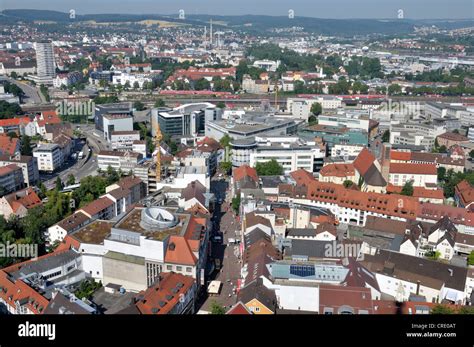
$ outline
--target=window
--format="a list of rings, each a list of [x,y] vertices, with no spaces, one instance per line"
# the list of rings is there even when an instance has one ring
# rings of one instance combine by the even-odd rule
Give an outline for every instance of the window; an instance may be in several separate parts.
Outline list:
[[[182,271],[182,266],[177,266],[176,269],[176,271]]]
[[[168,265],[166,266],[167,270],[172,270],[172,265]]]
[[[192,272],[192,267],[186,267],[186,272],[189,272],[187,273]]]
[[[260,312],[260,308],[259,307],[255,307],[255,312]]]

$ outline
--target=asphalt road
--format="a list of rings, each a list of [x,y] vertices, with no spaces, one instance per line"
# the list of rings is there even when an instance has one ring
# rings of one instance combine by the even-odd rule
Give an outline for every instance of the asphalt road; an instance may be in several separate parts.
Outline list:
[[[23,98],[23,102],[26,104],[37,104],[46,103],[46,101],[44,97],[39,91],[37,88],[25,82],[21,81],[17,81],[8,77],[4,76],[0,76],[0,80],[6,80],[14,84],[15,84],[22,89],[25,94]]]
[[[57,177],[59,176],[64,183],[71,174],[76,178],[76,182],[79,182],[84,177],[97,175],[97,155],[100,150],[105,150],[109,149],[108,145],[100,132],[96,130],[94,124],[82,124],[77,126],[87,141],[82,148],[80,145],[75,151],[83,151],[84,155],[83,159],[75,160],[71,159],[64,164],[60,171],[50,175],[42,175],[42,179],[48,190],[54,188]],[[88,155],[89,151],[93,152]]]
[[[217,280],[222,282],[220,294],[215,296],[206,296],[201,299],[200,310],[210,312],[212,302],[215,301],[227,309],[237,302],[237,297],[236,292],[241,268],[239,246],[238,244],[229,244],[229,238],[236,238],[236,230],[240,230],[240,224],[237,222],[236,217],[229,204],[230,197],[228,195],[228,182],[223,180],[217,180],[213,179],[211,182],[211,191],[215,194],[217,202],[213,217],[214,227],[211,235],[214,236],[218,235],[222,237],[222,242],[212,242],[211,257],[211,261],[215,258],[221,259],[221,271],[215,271],[209,280]],[[222,201],[221,205],[218,201]]]

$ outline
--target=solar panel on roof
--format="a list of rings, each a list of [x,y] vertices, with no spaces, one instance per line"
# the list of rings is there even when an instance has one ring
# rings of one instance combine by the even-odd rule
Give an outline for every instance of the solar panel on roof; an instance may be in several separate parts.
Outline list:
[[[301,277],[305,277],[314,276],[315,274],[315,270],[314,266],[302,265],[290,265],[290,274],[295,275]]]

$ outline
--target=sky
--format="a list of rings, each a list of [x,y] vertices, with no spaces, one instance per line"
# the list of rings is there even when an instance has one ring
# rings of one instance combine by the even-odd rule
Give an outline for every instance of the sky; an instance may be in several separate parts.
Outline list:
[[[46,9],[67,12],[73,8],[77,14],[112,13],[145,14],[177,14],[181,8],[188,14],[235,15],[253,14],[279,16],[280,15],[287,16],[290,9],[294,10],[295,16],[301,16],[323,18],[397,18],[399,10],[403,10],[404,18],[417,19],[474,19],[474,0],[0,0],[0,9]]]

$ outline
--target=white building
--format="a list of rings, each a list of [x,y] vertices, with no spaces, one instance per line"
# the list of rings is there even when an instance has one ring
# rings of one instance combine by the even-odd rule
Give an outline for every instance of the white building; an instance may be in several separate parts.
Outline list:
[[[109,143],[112,137],[112,133],[119,131],[120,132],[126,131],[129,132],[133,131],[133,118],[131,115],[124,113],[119,113],[117,114],[112,113],[103,115],[103,126],[104,136]]]
[[[301,119],[307,120],[311,115],[311,108],[314,103],[318,103],[321,104],[323,110],[333,110],[342,107],[342,99],[337,97],[330,97],[323,96],[315,98],[288,98],[287,101],[286,110],[294,116]]]
[[[396,186],[404,186],[407,182],[412,181],[414,187],[421,187],[431,189],[437,189],[437,169],[435,164],[419,164],[397,163],[391,163],[389,171],[389,183],[390,183]]]
[[[331,152],[331,157],[357,157],[362,150],[366,146],[360,145],[340,144],[336,144],[332,147]]]
[[[140,141],[140,131],[131,131],[115,131],[111,133],[110,138],[110,143],[113,150],[132,150],[134,141]]]
[[[124,172],[129,172],[131,169],[132,171],[142,158],[141,154],[129,151],[101,151],[98,155],[97,160],[98,164],[98,168],[105,171],[109,166],[116,170],[121,170]]]
[[[38,168],[39,171],[49,172],[53,172],[63,165],[63,161],[64,163],[63,153],[59,145],[55,144],[39,144],[38,147],[33,150],[33,157],[37,158]]]
[[[112,83],[115,85],[120,85],[124,86],[128,83],[131,89],[132,88],[134,87],[135,83],[138,83],[139,88],[143,88],[143,85],[148,82],[152,82],[153,81],[151,77],[150,78],[148,74],[140,73],[136,73],[118,72],[113,75],[112,79]]]
[[[275,159],[283,168],[285,174],[301,169],[311,172],[315,172],[315,166],[322,166],[322,162],[325,155],[325,150],[323,150],[314,142],[303,141],[298,137],[292,137],[288,136],[282,137],[278,136],[272,137],[256,137],[257,147],[250,152],[249,163],[250,167],[255,167],[257,163],[266,162]]]

